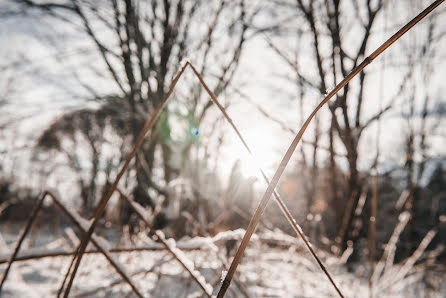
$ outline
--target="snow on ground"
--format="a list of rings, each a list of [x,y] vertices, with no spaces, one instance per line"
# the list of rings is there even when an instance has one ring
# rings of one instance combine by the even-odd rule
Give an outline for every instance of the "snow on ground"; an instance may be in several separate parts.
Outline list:
[[[227,297],[246,297],[237,285],[242,285],[249,297],[337,297],[336,293],[316,264],[301,245],[289,237],[274,237],[279,244],[274,247],[265,243],[271,243],[271,234],[259,234],[250,244]],[[130,276],[139,290],[147,297],[202,297],[200,289],[189,277],[183,268],[164,250],[113,253],[121,265]],[[36,260],[14,262],[0,297],[55,297],[70,261],[68,257],[48,257]],[[82,263],[71,292],[71,297],[135,297],[127,283],[122,281],[120,276],[101,254],[89,254],[84,256]],[[222,262],[229,263],[226,257],[225,242],[229,234],[222,234],[212,238],[196,238],[177,242],[177,247],[190,250],[184,250],[184,256],[193,262],[195,270],[198,270],[213,287],[213,295],[217,293],[225,270],[222,266]],[[367,274],[354,274],[347,272],[344,266],[340,265],[333,256],[326,256],[324,260],[339,286],[347,297],[361,297],[368,296]],[[416,297],[412,288],[421,286],[415,282],[393,292],[378,293],[380,297]],[[238,240],[242,234],[239,230],[231,234]],[[7,266],[3,263],[0,267],[0,276]]]
[[[332,297],[334,293],[329,284],[324,281],[325,277],[314,272],[305,265],[283,257],[288,253],[280,249],[261,254],[257,249],[249,249],[245,261],[240,267],[243,276],[237,280],[247,286],[250,297]],[[127,270],[141,292],[149,297],[188,297],[195,293],[200,294],[199,288],[190,280],[182,268],[163,251],[155,252],[138,252],[121,254],[119,260]],[[69,258],[56,257],[15,263],[5,284],[2,297],[48,297],[55,296],[69,262]],[[81,269],[72,290],[72,297],[124,297],[130,293],[130,288],[125,282],[115,286],[108,286],[121,278],[108,263],[102,255],[86,255],[82,262]],[[186,252],[186,255],[195,262],[195,266],[215,288],[214,295],[220,284],[222,269],[217,261],[210,255],[199,251]],[[149,273],[143,271],[153,268],[156,263],[160,263],[164,258],[166,262]],[[241,296],[235,283],[230,287],[237,292],[237,296]],[[89,292],[101,288],[98,292]],[[233,297],[230,290],[228,297]],[[260,260],[254,262],[259,256]]]

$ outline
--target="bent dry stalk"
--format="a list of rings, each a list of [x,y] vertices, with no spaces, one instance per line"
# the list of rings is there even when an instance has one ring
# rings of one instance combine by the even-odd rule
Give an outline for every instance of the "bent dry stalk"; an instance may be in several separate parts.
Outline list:
[[[144,208],[132,199],[127,196],[118,188],[116,189],[120,195],[131,207],[138,215],[143,221],[149,229],[158,239],[164,247],[173,258],[178,262],[194,281],[201,289],[207,297],[211,298],[212,291],[212,287],[207,284],[204,278],[200,273],[200,272],[188,266],[175,250],[178,251],[175,243],[175,248],[172,248],[167,242],[163,234],[158,230],[154,229],[150,222],[151,221],[149,217],[145,215]]]
[[[275,200],[279,207],[298,236],[300,236],[309,251],[318,264],[321,269],[327,277],[337,292],[342,296],[342,294],[340,290],[334,281],[334,280],[318,256],[303,232],[301,228],[297,223],[286,205],[276,190],[274,190],[273,193]],[[209,88],[200,74],[195,68],[192,64],[190,66],[195,74],[199,79],[201,84],[205,89],[213,101],[218,107],[233,129],[236,133],[246,149],[250,155],[254,157],[254,155],[252,151],[236,126],[232,120],[227,113],[225,109],[219,102],[214,93]],[[271,183],[269,179],[262,168],[259,167],[259,171],[267,184]]]
[[[296,136],[293,142],[284,157],[277,171],[269,185],[255,214],[251,221],[244,238],[231,265],[229,272],[225,279],[219,292],[218,297],[223,297],[228,288],[248,242],[251,237],[265,207],[294,151],[302,136],[312,119],[322,106],[363,69],[392,44],[423,18],[445,0],[437,0],[423,12],[405,26],[368,57],[357,67],[339,84],[327,96],[312,113]],[[84,252],[100,216],[103,212],[111,196],[115,190],[122,176],[128,167],[130,162],[136,154],[141,146],[145,136],[153,126],[157,117],[166,103],[172,92],[177,82],[188,65],[191,66],[190,62],[186,62],[175,77],[168,91],[157,109],[146,123],[138,138],[134,147],[125,162],[121,170],[105,196],[100,201],[97,205],[93,217],[93,221],[88,231],[84,235],[78,248],[78,252],[75,256],[76,262],[67,287],[65,292],[64,297],[68,297],[69,292]],[[339,290],[338,294],[343,297]],[[296,231],[301,235],[299,229]]]
[[[80,229],[78,230],[85,232],[85,228],[77,215],[66,208],[54,194],[48,190],[44,190],[40,196],[24,229],[17,243],[14,251],[10,258],[6,269],[3,275],[0,285],[0,295],[1,293],[1,288],[6,280],[9,271],[20,249],[24,239],[30,230],[34,221],[38,214],[46,197],[50,197],[57,207]],[[108,261],[128,284],[137,296],[142,298],[143,296],[131,280],[127,274],[112,257],[109,252],[101,243],[100,239],[96,236],[92,234],[92,242]],[[66,275],[61,287],[58,292],[57,296],[59,297],[67,276]]]
[[[274,190],[274,195],[277,203],[292,227],[296,234],[300,236],[320,267],[334,287],[336,291],[340,292],[333,279],[305,236],[301,228],[297,223],[289,210],[277,192]],[[219,102],[216,97],[204,81],[202,77],[192,64],[187,61],[183,67],[175,78],[173,83],[167,96],[160,106],[164,106],[167,101],[170,94],[173,90],[177,81],[181,76],[186,67],[190,66],[202,85],[210,96],[212,100],[218,107],[226,119],[228,120],[250,155],[253,155],[252,151],[238,129],[229,116],[224,108]],[[93,231],[96,224],[95,220],[103,211],[112,193],[117,189],[117,185],[120,178],[119,174],[111,188],[107,194],[99,203],[96,208],[93,222],[90,228]],[[79,247],[78,247],[72,260],[72,264],[77,260],[75,267],[71,273],[70,282],[66,289],[64,297],[67,297],[71,287],[80,262],[79,258],[85,251],[81,254],[79,252],[82,245],[82,241]],[[141,133],[140,137],[144,138],[145,134],[152,128],[154,122],[152,122],[152,126],[147,125],[148,128]],[[269,184],[269,180],[263,170],[259,168],[262,175],[266,183]],[[156,119],[161,109],[158,109],[149,120]],[[138,152],[138,142],[131,153]],[[201,289],[208,295],[204,287],[202,287],[201,283],[198,283]],[[130,162],[136,153],[126,159]],[[71,265],[66,275],[70,274]],[[89,238],[86,238],[86,243],[88,243]],[[91,235],[87,235],[84,237],[91,237]],[[122,173],[125,170],[121,170]],[[190,273],[189,270],[185,269]],[[194,278],[195,281],[198,281]]]
[[[3,274],[2,279],[0,282],[0,295],[1,293],[3,284],[5,283],[7,276],[12,265],[21,247],[22,243],[24,239],[28,233],[34,221],[37,216],[38,212],[42,206],[43,201],[47,193],[43,192],[40,196],[33,210],[31,215],[28,220],[28,221],[17,242],[13,253],[12,254],[8,262],[7,268],[5,270]]]
[[[189,63],[190,62],[186,62],[174,78],[168,91],[160,104],[145,124],[133,148],[111,186],[105,196],[103,196],[96,206],[93,216],[93,220],[87,232],[83,235],[76,254],[74,257],[76,259],[74,267],[63,297],[68,298],[69,293],[82,258],[92,234],[109,200],[116,189],[121,178],[127,169],[131,161],[141,146],[147,133],[149,132],[154,125],[158,116],[167,102],[181,76]]]
[[[217,298],[221,298],[225,296],[225,294],[229,287],[237,267],[240,262],[249,241],[256,227],[277,184],[298,144],[307,128],[318,111],[340,90],[353,78],[358,74],[377,57],[427,15],[440,5],[445,0],[437,0],[403,27],[385,42],[369,56],[359,65],[352,70],[321,102],[310,115],[305,122],[289,147],[273,177],[266,190],[258,207],[249,224],[243,239],[235,256],[228,272],[217,296]],[[343,298],[342,292],[337,293]]]

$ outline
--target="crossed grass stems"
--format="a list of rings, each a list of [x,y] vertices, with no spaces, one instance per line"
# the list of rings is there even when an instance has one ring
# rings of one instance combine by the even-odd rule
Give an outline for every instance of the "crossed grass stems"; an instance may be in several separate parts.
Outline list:
[[[6,280],[11,267],[14,261],[18,259],[17,257],[26,236],[30,231],[43,205],[44,200],[49,197],[53,202],[79,230],[84,233],[88,230],[89,222],[74,211],[71,210],[62,203],[56,190],[45,190],[39,197],[17,242],[13,252],[8,261],[8,263],[0,282],[0,294],[3,285]],[[184,258],[179,256],[180,251],[166,240],[162,232],[154,229],[152,225],[155,214],[148,214],[146,210],[138,203],[126,195],[118,187],[119,198],[127,202],[130,206],[143,221],[148,229],[159,239],[163,247],[171,255],[171,259],[173,259],[179,263],[192,279],[201,289],[204,293],[208,293],[210,288],[200,273],[184,263]],[[112,284],[126,282],[134,293],[139,297],[144,297],[135,285],[128,273],[120,266],[111,253],[115,251],[108,248],[108,241],[93,233],[91,240],[93,245],[97,248],[96,252],[103,254],[105,258],[121,277],[122,279]],[[57,292],[57,297],[60,297],[64,288],[73,264],[73,258],[67,272]],[[245,298],[249,297],[247,291],[243,285],[237,282],[237,286],[241,293]],[[149,272],[158,265],[154,265],[148,270],[143,270],[142,273]],[[218,283],[220,280],[220,276],[218,276]],[[132,250],[122,250],[125,251],[134,251]],[[224,266],[223,260],[221,260],[223,265]]]
[[[229,287],[246,248],[258,224],[272,194],[278,205],[295,232],[303,241],[305,245],[340,297],[345,297],[309,242],[287,207],[275,189],[283,173],[304,133],[314,117],[323,106],[369,64],[425,17],[441,4],[445,0],[436,0],[429,6],[404,26],[353,69],[319,104],[309,116],[302,126],[289,147],[271,181],[260,167],[259,169],[262,176],[268,186],[249,224],[239,247],[218,293],[216,298],[223,298]],[[248,153],[253,157],[253,152],[228,114],[191,62],[186,61],[174,78],[161,103],[146,122],[137,139],[133,148],[111,186],[96,206],[92,217],[93,219],[87,230],[87,225],[81,226],[83,236],[70,265],[58,294],[60,295],[67,279],[70,275],[63,297],[68,297],[83,255],[90,240],[101,250],[100,244],[96,245],[95,237],[92,238],[94,230],[108,202],[115,191],[119,192],[118,183],[140,148],[146,135],[153,127],[158,117],[187,67],[190,67],[213,102],[217,106],[236,133]],[[175,250],[171,248],[160,231],[153,232],[167,250],[183,267],[207,297],[212,297],[212,289],[201,276],[197,276],[197,272],[187,266]],[[129,279],[124,272],[121,273],[118,265],[114,266],[111,259],[107,258],[115,268],[128,283],[137,296],[143,297]],[[148,224],[146,216],[142,212],[143,208],[127,197],[127,199],[132,207],[143,219]],[[17,245],[1,281],[0,290],[6,278],[7,273],[20,247]],[[37,204],[41,206],[43,200],[48,193],[57,205],[58,200],[46,190],[42,195]],[[31,217],[24,232],[30,229]],[[22,241],[26,233],[22,233],[18,245]],[[106,257],[107,252],[102,251]]]

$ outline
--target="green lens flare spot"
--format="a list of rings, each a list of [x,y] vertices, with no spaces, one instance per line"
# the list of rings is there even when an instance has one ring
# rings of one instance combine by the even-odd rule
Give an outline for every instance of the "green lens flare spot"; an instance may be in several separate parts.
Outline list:
[[[196,136],[200,135],[199,134],[199,132],[198,128],[194,127],[191,128],[191,133]]]

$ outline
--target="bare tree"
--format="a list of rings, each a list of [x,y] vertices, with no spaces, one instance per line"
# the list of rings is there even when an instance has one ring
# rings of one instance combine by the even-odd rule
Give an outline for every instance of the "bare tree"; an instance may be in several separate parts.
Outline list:
[[[384,18],[383,12],[393,9],[388,1],[338,1],[305,1],[297,0],[295,1],[273,1],[277,6],[295,17],[296,23],[288,23],[279,29],[286,38],[297,40],[292,46],[283,42],[284,38],[269,36],[267,41],[270,46],[289,67],[289,71],[293,76],[290,81],[297,87],[299,100],[306,98],[321,98],[337,82],[344,77],[362,61],[373,38],[386,34],[388,28],[380,28],[376,19]],[[397,99],[406,91],[410,93],[408,81],[413,78],[414,64],[401,66],[402,74],[397,94],[385,94],[384,106],[373,110],[365,107],[366,83],[373,78],[373,71],[362,71],[358,78],[346,85],[340,93],[330,105],[329,112],[324,116],[330,124],[324,132],[321,128],[319,119],[314,126],[314,144],[312,158],[312,182],[317,181],[318,155],[321,140],[326,133],[329,145],[328,166],[332,179],[330,184],[331,204],[336,212],[336,219],[338,235],[337,240],[342,250],[345,246],[346,241],[352,237],[351,233],[354,214],[361,194],[365,176],[361,174],[358,164],[362,157],[359,145],[363,139],[364,132],[389,111],[395,108]],[[348,166],[344,186],[340,186],[337,178],[339,169],[338,161],[346,162]],[[433,41],[428,39],[416,45],[416,50],[425,48]],[[316,186],[307,191],[310,203],[314,200]],[[346,158],[342,160],[335,156],[334,148],[342,152],[346,152]],[[414,48],[408,47],[405,52],[410,60]],[[434,25],[438,15],[432,15],[428,20]],[[318,71],[307,72],[310,67]],[[371,97],[378,97],[371,92]],[[302,110],[306,104],[301,104]]]
[[[105,127],[109,128],[120,137],[123,150],[129,150],[149,113],[157,107],[166,91],[167,86],[183,59],[188,58],[201,67],[199,71],[213,83],[213,91],[217,96],[227,91],[227,87],[233,81],[246,40],[250,38],[249,28],[258,10],[242,1],[193,1],[181,0],[151,1],[129,0],[91,1],[42,1],[20,0],[20,4],[29,11],[53,18],[55,22],[61,22],[81,31],[82,36],[87,38],[94,47],[102,66],[96,72],[113,84],[110,89],[117,91],[107,94],[79,76],[80,83],[101,106],[95,111],[77,111],[63,117],[55,123],[42,135],[40,144],[51,149],[53,142],[44,142],[65,135],[70,135],[72,140],[76,142],[75,134],[80,132],[90,148],[91,174],[88,181],[80,181],[81,188],[88,190],[84,197],[84,207],[97,195],[96,179],[101,166],[101,148]],[[133,189],[133,194],[138,202],[153,205],[149,190],[161,193],[164,184],[177,176],[180,167],[172,162],[172,153],[180,154],[186,159],[191,145],[197,139],[190,136],[190,128],[197,129],[212,104],[201,92],[195,81],[179,93],[180,100],[166,108],[162,113],[150,140],[146,141],[132,168],[136,170],[136,184]],[[179,118],[188,124],[179,143],[172,135],[172,120]],[[161,181],[154,181],[153,169],[158,162],[162,170]],[[76,160],[74,152],[67,153],[75,168]],[[77,123],[72,128],[66,126],[70,123]],[[154,158],[158,151],[160,159]]]

